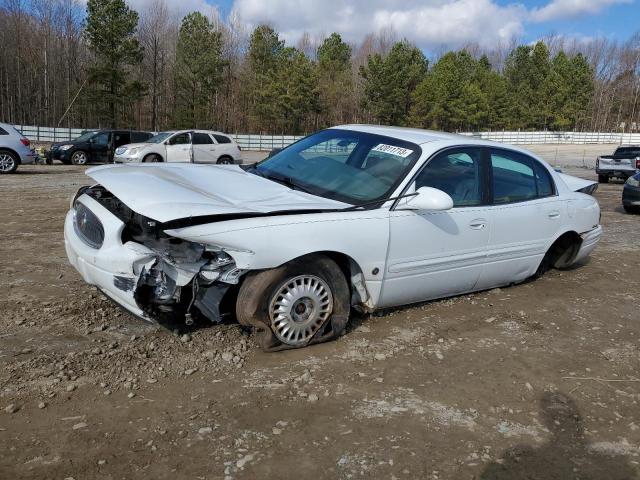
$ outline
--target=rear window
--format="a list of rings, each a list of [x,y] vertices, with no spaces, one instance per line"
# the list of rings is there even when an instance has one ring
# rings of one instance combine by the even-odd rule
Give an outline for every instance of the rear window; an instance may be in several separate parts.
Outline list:
[[[144,142],[153,136],[150,133],[144,132],[131,132],[131,139],[132,143]]]
[[[219,144],[225,144],[232,143],[231,139],[223,135],[213,134],[214,137]]]
[[[1,127],[0,128],[0,135],[8,135],[8,132]]]
[[[214,143],[210,136],[208,134],[204,133],[195,132],[193,135],[193,144],[196,145],[201,145],[212,144]]]
[[[620,147],[615,150],[614,156],[626,156],[633,157],[640,156],[640,148],[636,147]]]

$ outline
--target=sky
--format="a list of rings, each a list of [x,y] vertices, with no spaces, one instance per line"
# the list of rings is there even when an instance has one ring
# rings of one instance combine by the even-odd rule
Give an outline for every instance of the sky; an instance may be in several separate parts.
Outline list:
[[[289,44],[295,44],[305,31],[316,37],[323,37],[337,30],[346,41],[357,43],[368,33],[392,28],[399,38],[406,38],[426,51],[457,47],[474,42],[485,48],[491,48],[507,42],[514,37],[524,43],[534,42],[547,34],[553,33],[587,42],[596,37],[604,36],[622,41],[640,29],[640,0],[394,0],[165,0],[171,8],[181,12],[199,10],[209,14],[214,7],[224,19],[233,12],[250,28],[261,23],[271,24]],[[156,0],[127,0],[132,7],[141,8]]]

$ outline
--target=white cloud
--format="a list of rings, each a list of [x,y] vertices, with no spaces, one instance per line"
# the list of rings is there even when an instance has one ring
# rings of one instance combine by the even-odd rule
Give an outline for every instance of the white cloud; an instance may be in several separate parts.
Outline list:
[[[194,11],[198,11],[208,16],[212,15],[212,13],[216,11],[216,7],[212,5],[205,0],[164,0],[169,12],[176,15],[182,16]],[[161,0],[126,0],[128,5],[142,15],[155,4],[160,3]]]
[[[533,9],[530,14],[530,20],[537,22],[543,22],[584,15],[591,15],[596,14],[613,5],[618,4],[632,3],[632,0],[551,0],[548,4],[540,8]]]
[[[488,47],[523,33],[523,24],[528,14],[526,8],[519,4],[502,6],[491,0],[352,0],[347,3],[340,0],[235,0],[234,9],[251,26],[265,22],[273,25],[287,41],[295,41],[306,31],[313,35],[320,35],[337,31],[348,41],[359,41],[369,32],[392,28],[402,38],[406,38],[425,48],[443,45],[453,47],[474,41]]]

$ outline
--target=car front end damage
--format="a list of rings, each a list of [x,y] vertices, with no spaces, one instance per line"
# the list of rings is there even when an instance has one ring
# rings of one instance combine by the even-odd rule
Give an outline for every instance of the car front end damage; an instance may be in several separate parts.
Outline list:
[[[81,189],[75,197],[65,221],[65,246],[69,260],[87,283],[94,285],[106,295],[138,317],[167,324],[183,321],[188,324],[199,318],[218,323],[232,306],[225,311],[225,299],[238,283],[245,270],[238,269],[232,256],[220,248],[187,241],[167,235],[164,231],[168,226],[134,212],[101,185]]]

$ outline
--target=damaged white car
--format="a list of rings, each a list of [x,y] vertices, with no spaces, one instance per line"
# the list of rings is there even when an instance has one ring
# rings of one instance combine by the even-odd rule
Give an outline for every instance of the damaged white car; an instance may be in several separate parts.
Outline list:
[[[552,267],[565,268],[589,255],[602,235],[598,201],[579,190],[592,191],[592,183],[561,174],[523,149],[450,134],[402,128],[351,125],[332,128],[310,135],[254,166],[162,165],[101,166],[86,172],[98,184],[82,188],[75,196],[65,222],[65,243],[69,260],[85,280],[140,318],[162,322],[222,321],[227,315],[256,330],[264,350],[301,347],[341,335],[353,308],[368,311],[513,284],[539,274]]]

